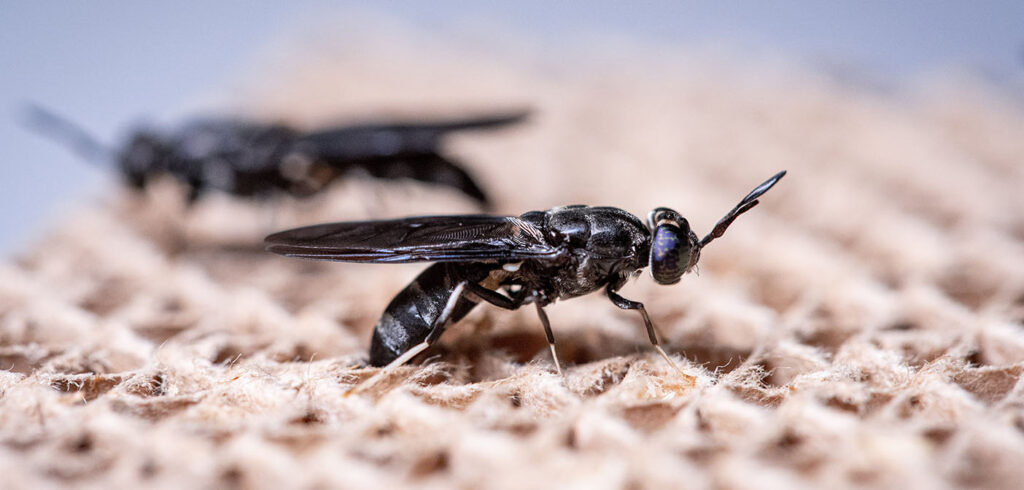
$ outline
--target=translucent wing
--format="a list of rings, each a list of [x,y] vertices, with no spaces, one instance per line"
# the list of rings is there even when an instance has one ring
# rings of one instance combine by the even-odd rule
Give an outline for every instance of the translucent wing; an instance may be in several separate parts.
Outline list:
[[[560,248],[549,245],[537,227],[516,217],[480,215],[458,215],[454,216],[430,216],[391,220],[332,223],[292,229],[268,236],[265,241],[268,251],[292,257],[355,262],[400,263],[428,261],[439,262],[490,262],[557,257],[561,252]]]

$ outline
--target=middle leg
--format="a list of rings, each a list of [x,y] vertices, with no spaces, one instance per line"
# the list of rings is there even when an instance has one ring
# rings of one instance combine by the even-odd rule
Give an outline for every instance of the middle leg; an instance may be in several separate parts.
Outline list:
[[[525,301],[528,295],[524,293],[519,295],[515,298],[509,298],[504,295],[474,283],[467,286],[468,293],[474,295],[481,300],[502,308],[510,310],[518,309]],[[544,328],[549,347],[557,373],[561,376],[563,375],[555,347],[555,343],[549,320],[547,316],[539,302],[534,302],[538,315]]]

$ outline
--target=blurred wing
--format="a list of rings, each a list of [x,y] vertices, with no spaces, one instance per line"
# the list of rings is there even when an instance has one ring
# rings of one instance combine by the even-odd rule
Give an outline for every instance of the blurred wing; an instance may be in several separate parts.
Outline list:
[[[561,250],[548,244],[537,227],[516,217],[480,215],[462,215],[458,216],[431,216],[392,220],[334,223],[298,228],[270,235],[266,238],[267,250],[279,254],[292,257],[355,262],[400,263],[428,261],[439,262],[510,261],[540,258],[554,258],[560,254]]]
[[[28,104],[24,107],[22,116],[24,124],[30,129],[70,147],[72,151],[89,162],[107,165],[113,160],[113,151],[101,143],[84,129],[76,124],[39,105],[33,104]]]
[[[303,140],[324,143],[341,138],[347,138],[358,133],[368,133],[381,134],[391,132],[401,134],[418,134],[423,138],[428,138],[436,139],[446,133],[457,131],[491,129],[519,123],[527,119],[530,113],[528,110],[513,111],[480,115],[475,117],[467,117],[458,119],[434,120],[427,119],[384,122],[372,122],[320,129],[303,136]]]

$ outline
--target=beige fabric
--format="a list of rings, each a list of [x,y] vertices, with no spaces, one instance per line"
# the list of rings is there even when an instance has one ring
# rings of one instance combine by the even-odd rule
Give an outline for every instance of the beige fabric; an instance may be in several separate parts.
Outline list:
[[[482,307],[451,329],[421,365],[406,367],[366,394],[344,397],[344,391],[376,371],[361,366],[374,322],[387,302],[422,266],[347,265],[270,257],[255,245],[266,231],[321,221],[471,211],[471,205],[453,193],[402,183],[349,180],[317,200],[260,206],[215,195],[188,212],[169,182],[138,198],[119,193],[70,212],[22,254],[0,266],[0,417],[0,473],[5,487],[74,484],[95,486],[437,488],[702,488],[1018,486],[1024,479],[1024,193],[1024,118],[1017,106],[969,83],[934,84],[906,98],[786,67],[732,68],[680,56],[656,61],[613,57],[607,66],[545,66],[439,50],[432,56],[375,46],[366,50],[326,50],[296,61],[285,59],[265,78],[228,99],[257,116],[308,124],[374,114],[448,114],[530,104],[537,112],[529,125],[502,132],[460,135],[450,146],[511,214],[575,202],[619,206],[643,217],[654,206],[673,206],[702,233],[751,188],[781,168],[790,174],[702,255],[700,272],[671,287],[655,286],[646,274],[623,289],[623,296],[645,302],[668,347],[699,386],[690,390],[649,347],[638,315],[618,310],[599,294],[556,304],[549,310],[567,377],[553,375],[542,330],[532,308],[514,312]]]

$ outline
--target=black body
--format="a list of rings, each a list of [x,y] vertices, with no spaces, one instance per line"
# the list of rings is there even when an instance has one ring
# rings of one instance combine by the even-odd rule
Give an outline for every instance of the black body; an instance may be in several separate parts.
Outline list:
[[[304,196],[320,191],[337,178],[356,170],[381,179],[409,179],[455,188],[487,208],[488,198],[480,187],[461,166],[441,152],[444,135],[456,131],[499,127],[523,120],[527,113],[518,112],[457,120],[378,123],[325,128],[312,131],[301,131],[286,125],[227,119],[196,120],[168,133],[141,128],[133,132],[124,146],[116,151],[108,151],[77,127],[39,108],[34,108],[30,116],[32,124],[67,141],[80,153],[91,159],[115,160],[124,179],[132,188],[143,189],[154,176],[170,175],[188,186],[190,202],[212,188],[243,197],[264,197],[276,193]]]
[[[396,295],[385,310],[374,329],[370,349],[370,364],[376,366],[384,366],[412,347],[424,341],[429,334],[434,323],[440,315],[457,284],[462,280],[477,281],[483,280],[488,274],[487,268],[472,264],[439,263],[430,266],[415,279],[411,284]],[[459,321],[479,303],[476,299],[463,296],[459,298],[448,322],[453,323]]]
[[[294,229],[269,236],[266,241],[271,252],[293,257],[358,262],[395,263],[436,261],[390,302],[375,328],[369,355],[372,366],[387,365],[417,344],[434,342],[448,324],[462,319],[480,300],[512,310],[530,302],[536,304],[550,342],[554,341],[543,307],[559,299],[573,298],[603,289],[619,308],[641,311],[652,343],[659,344],[643,305],[620,297],[616,291],[648,264],[657,282],[670,285],[697,263],[701,247],[722,234],[735,217],[757,204],[756,199],[784,175],[782,171],[751,192],[704,240],[698,240],[685,219],[666,207],[653,210],[646,224],[635,216],[619,208],[575,205],[529,212],[517,217],[479,215],[422,217],[394,220],[326,224]]]

